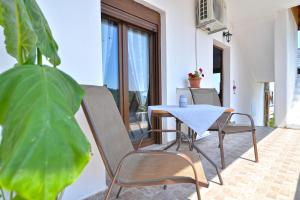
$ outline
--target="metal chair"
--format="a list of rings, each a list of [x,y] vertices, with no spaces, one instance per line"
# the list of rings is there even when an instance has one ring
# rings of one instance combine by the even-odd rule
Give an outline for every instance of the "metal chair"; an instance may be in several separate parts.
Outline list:
[[[198,199],[200,200],[200,187],[208,187],[208,183],[198,155],[190,151],[183,153],[175,152],[134,150],[134,149],[113,98],[111,94],[105,87],[91,86],[84,86],[86,94],[82,102],[82,106],[88,121],[96,143],[106,168],[108,175],[112,180],[104,200],[109,198],[113,185],[121,186],[117,195],[118,197],[123,187],[135,187],[161,185],[165,185],[183,183],[190,183],[195,184]],[[174,131],[182,135],[184,135],[182,132]],[[159,130],[152,130],[153,134]]]
[[[255,162],[258,162],[258,155],[256,139],[256,130],[253,119],[250,115],[241,113],[223,113],[219,119],[207,130],[212,131],[217,131],[219,135],[219,145],[221,157],[221,161],[222,169],[226,168],[225,167],[224,144],[223,142],[225,135],[231,134],[251,132],[252,134],[252,140],[254,148],[255,160]],[[220,100],[216,90],[214,89],[201,88],[197,89],[191,88],[190,90],[191,92],[194,104],[206,104],[218,106],[221,106]],[[250,125],[244,126],[234,125],[230,123],[231,120],[234,115],[240,116],[244,116],[248,118],[250,122]]]

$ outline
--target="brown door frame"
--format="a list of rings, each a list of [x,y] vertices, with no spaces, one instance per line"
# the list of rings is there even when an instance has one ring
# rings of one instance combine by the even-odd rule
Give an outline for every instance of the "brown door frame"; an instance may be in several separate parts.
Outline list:
[[[264,85],[264,126],[269,126],[269,121],[270,117],[269,119],[270,109],[270,84],[267,82],[265,82]]]
[[[221,58],[222,62],[221,60],[221,73],[220,92],[221,96],[219,96],[221,103],[222,107],[224,103],[224,49],[216,45],[212,45],[214,46],[212,47],[222,51]]]
[[[127,31],[129,27],[142,30],[149,33],[150,39],[150,70],[149,68],[150,85],[149,92],[151,93],[149,101],[150,105],[157,105],[161,104],[161,77],[160,54],[160,14],[140,4],[131,0],[101,0],[101,14],[103,18],[109,19],[114,21],[118,24],[119,32],[119,46],[125,47],[128,43],[127,35]],[[128,48],[119,48],[119,76],[120,84],[119,82],[120,92],[120,112],[127,128],[129,131],[129,107],[127,106],[129,102],[128,95]],[[149,139],[144,141],[144,147],[154,143],[162,143],[162,138],[161,134],[156,134]],[[155,120],[153,124],[153,128],[161,128],[161,120]]]

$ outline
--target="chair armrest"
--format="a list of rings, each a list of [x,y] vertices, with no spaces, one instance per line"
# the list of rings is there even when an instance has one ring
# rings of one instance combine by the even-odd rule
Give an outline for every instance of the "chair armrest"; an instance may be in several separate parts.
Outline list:
[[[255,126],[254,121],[251,115],[243,113],[231,113],[231,114],[229,118],[228,122],[231,120],[232,116],[237,115],[242,116],[246,116],[250,121],[252,130],[253,129],[255,129]]]
[[[167,155],[172,156],[176,156],[180,159],[181,159],[185,161],[192,167],[195,177],[196,182],[198,183],[198,178],[196,170],[194,164],[190,158],[186,155],[182,153],[178,152],[174,152],[158,150],[135,150],[137,151],[133,151],[127,154],[123,157],[118,165],[117,169],[115,173],[112,181],[115,182],[123,165],[127,158],[128,158],[131,156],[138,154],[143,154],[155,156]]]
[[[149,133],[176,133],[180,135],[180,139],[183,135],[184,138],[188,140],[188,141],[191,146],[191,142],[190,140],[182,131],[176,130],[165,130],[154,129],[147,131],[147,133],[143,134],[138,145],[137,149],[139,149],[143,142],[146,136],[148,136]]]

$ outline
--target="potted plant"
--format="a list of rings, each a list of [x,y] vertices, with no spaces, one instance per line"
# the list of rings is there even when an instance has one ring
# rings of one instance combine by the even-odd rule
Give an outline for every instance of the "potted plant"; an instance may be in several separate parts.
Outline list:
[[[8,54],[16,59],[16,64],[6,71],[0,74],[0,125],[3,129],[0,135],[0,189],[0,197],[4,198],[3,189],[10,192],[10,200],[54,200],[61,191],[76,180],[90,159],[90,144],[80,128],[74,116],[79,109],[84,92],[80,85],[68,75],[58,69],[60,62],[58,54],[58,48],[44,15],[35,0],[0,0],[0,25],[4,30],[6,50]],[[43,59],[47,60],[48,65],[43,64]]]
[[[195,73],[190,73],[188,74],[188,78],[190,85],[191,88],[200,88],[200,84],[203,77],[204,79],[204,75],[202,67],[201,69],[200,67],[198,71],[198,69],[193,72]]]

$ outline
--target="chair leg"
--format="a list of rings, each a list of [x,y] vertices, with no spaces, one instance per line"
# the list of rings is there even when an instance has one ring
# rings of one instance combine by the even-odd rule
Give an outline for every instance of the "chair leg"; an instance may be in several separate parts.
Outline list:
[[[197,199],[200,200],[201,200],[200,191],[200,189],[198,183],[195,183],[197,195]]]
[[[196,146],[194,144],[193,146],[199,154],[201,154],[207,161],[213,165],[217,173],[220,183],[220,185],[223,185],[223,180],[221,175],[216,164],[203,152],[200,150],[201,149]]]
[[[193,132],[190,127],[189,129],[188,127],[188,136],[190,140],[191,140],[191,144],[190,143],[189,146],[190,151],[194,150],[193,149],[193,145],[192,145],[190,145],[194,143],[192,142],[194,142],[193,139]]]
[[[222,141],[224,141],[225,135],[224,133],[222,136]],[[219,149],[220,147],[220,143],[218,147]]]
[[[176,136],[178,139],[178,145],[176,149],[177,152],[179,149],[180,149],[182,140],[181,136],[178,132],[176,135]],[[177,131],[181,131],[181,125],[179,120],[177,118],[176,121],[176,129]]]
[[[120,187],[116,197],[118,199],[120,196],[121,190],[122,192],[123,187]]]
[[[188,138],[192,139],[191,138],[191,134],[192,136],[191,130],[188,126]]]
[[[169,145],[162,150],[167,150],[173,146],[177,143],[177,139]]]
[[[252,135],[254,150],[255,158],[255,162],[259,162],[258,154],[257,145],[256,138],[256,134],[255,130],[252,131]]]
[[[195,140],[195,133],[192,129],[192,139],[191,137],[192,142],[191,140],[192,144],[190,150],[193,151],[194,147],[193,145]]]
[[[220,132],[218,133],[219,137],[220,152],[221,158],[221,164],[223,170],[225,168],[225,164],[224,149],[223,140],[223,136],[222,132]]]
[[[113,178],[112,182],[111,182],[105,197],[104,200],[108,200],[110,194],[112,190],[112,188],[114,184],[115,180]]]
[[[181,138],[179,138],[178,143],[176,150],[177,152],[179,150],[181,146],[181,141],[182,143]]]

